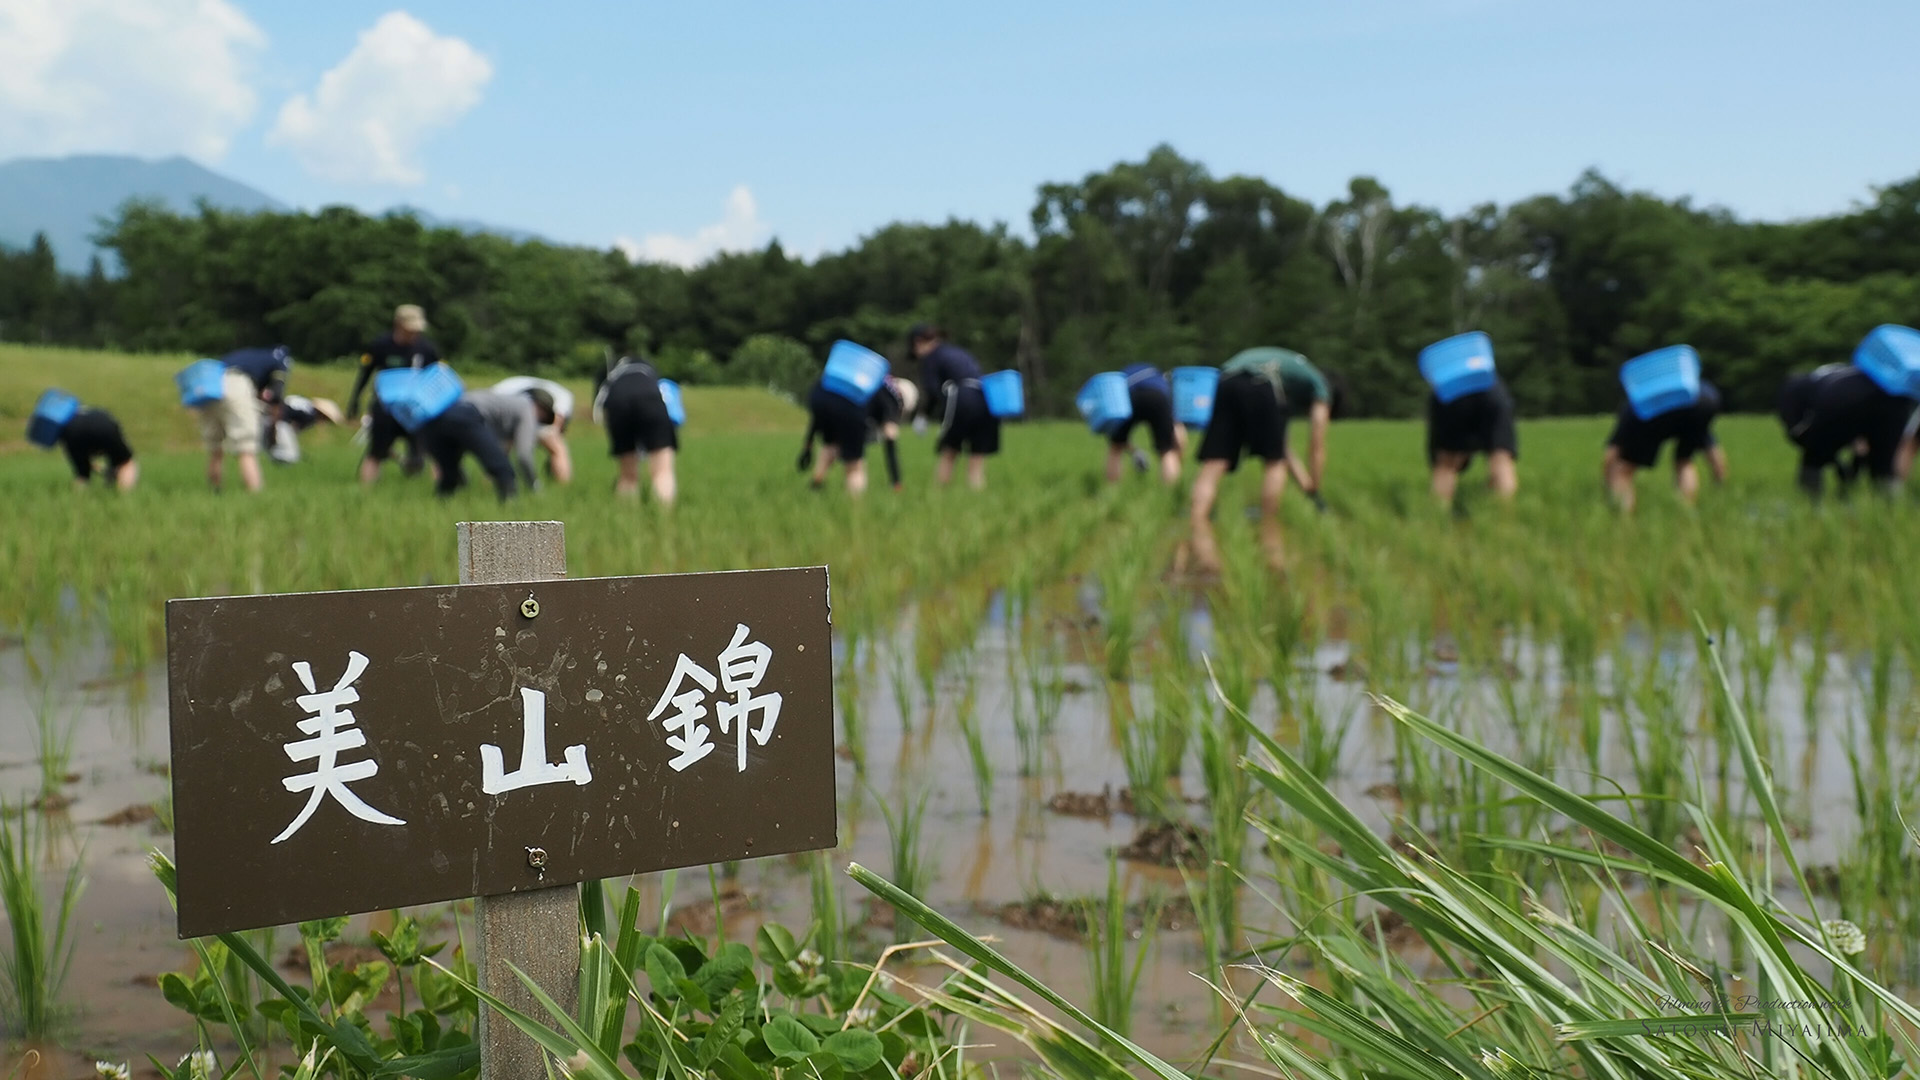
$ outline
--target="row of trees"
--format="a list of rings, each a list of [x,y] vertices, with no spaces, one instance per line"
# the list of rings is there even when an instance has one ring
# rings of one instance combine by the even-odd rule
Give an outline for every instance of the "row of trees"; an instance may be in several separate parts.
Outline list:
[[[1412,361],[1423,344],[1470,327],[1492,334],[1502,372],[1526,413],[1609,412],[1618,402],[1617,365],[1647,348],[1690,341],[1734,409],[1765,409],[1788,371],[1842,358],[1873,324],[1920,320],[1920,177],[1876,192],[1875,201],[1838,216],[1787,224],[1759,223],[1621,188],[1590,171],[1567,192],[1453,216],[1398,203],[1374,179],[1355,178],[1344,198],[1316,207],[1255,176],[1221,177],[1163,145],[1139,161],[1038,189],[1030,240],[971,222],[887,225],[846,250],[807,263],[772,243],[760,251],[721,255],[694,269],[628,261],[622,254],[429,228],[408,216],[369,217],[341,207],[310,214],[238,214],[207,208],[188,216],[130,203],[99,234],[124,273],[62,278],[43,239],[27,252],[0,252],[0,337],[22,340],[211,353],[242,343],[287,342],[305,360],[349,356],[384,325],[395,302],[425,304],[449,355],[522,370],[585,373],[614,352],[645,350],[685,382],[757,382],[798,391],[816,374],[828,342],[846,336],[902,358],[906,327],[923,319],[945,325],[989,367],[1018,366],[1040,408],[1062,411],[1087,375],[1131,363],[1216,363],[1248,344],[1287,344],[1345,376],[1358,415],[1415,415],[1425,398]]]

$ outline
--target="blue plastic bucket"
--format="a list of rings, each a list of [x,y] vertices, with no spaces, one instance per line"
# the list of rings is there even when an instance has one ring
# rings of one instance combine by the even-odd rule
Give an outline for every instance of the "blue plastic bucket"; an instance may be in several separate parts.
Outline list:
[[[75,396],[58,389],[48,389],[40,395],[30,416],[27,431],[29,442],[46,449],[57,445],[60,433],[79,410],[79,401]]]
[[[1107,435],[1131,418],[1132,410],[1127,377],[1115,371],[1093,375],[1076,396],[1076,406],[1094,433]]]
[[[1697,352],[1688,345],[1674,345],[1647,353],[1626,362],[1620,370],[1620,378],[1631,406],[1639,419],[1648,420],[1674,410],[1693,405],[1700,397],[1700,364]]]
[[[1870,331],[1857,348],[1853,358],[1854,364],[1886,392],[1893,395],[1920,398],[1920,331],[1902,325],[1884,324]]]
[[[175,379],[183,406],[195,408],[219,401],[224,395],[224,380],[227,368],[222,361],[210,359],[203,359],[190,365],[176,374]]]
[[[1490,338],[1484,332],[1474,331],[1451,337],[1427,346],[1418,354],[1419,371],[1442,403],[1450,402],[1464,396],[1493,388],[1496,381],[1493,347]]]
[[[1205,428],[1211,420],[1219,378],[1219,370],[1212,367],[1191,366],[1175,368],[1172,373],[1171,388],[1176,422],[1188,427]]]
[[[673,380],[662,378],[657,383],[664,404],[670,420],[676,427],[684,424],[686,416],[680,387]]]
[[[411,433],[440,416],[459,401],[464,389],[457,375],[445,363],[436,363],[420,369],[400,368],[383,370],[375,375],[375,391],[379,400],[405,431]]]
[[[866,404],[881,385],[889,370],[889,363],[884,357],[851,341],[838,340],[831,346],[822,380],[822,387],[857,404]]]
[[[1022,375],[1016,370],[1002,370],[982,377],[981,384],[990,414],[997,418],[1012,418],[1021,416],[1024,412],[1024,396]]]

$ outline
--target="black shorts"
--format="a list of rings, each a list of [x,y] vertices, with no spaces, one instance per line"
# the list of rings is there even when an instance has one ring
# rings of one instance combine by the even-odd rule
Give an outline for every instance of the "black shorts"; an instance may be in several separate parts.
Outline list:
[[[470,402],[462,400],[419,428],[417,441],[434,460],[439,472],[436,493],[442,496],[450,495],[466,484],[466,478],[461,464],[464,455],[472,454],[495,484],[497,495],[504,500],[516,493],[516,477],[508,454],[478,409]]]
[[[107,476],[115,476],[134,456],[116,419],[102,409],[82,409],[61,429],[60,440],[76,478],[86,481],[92,477],[94,459],[105,459]]]
[[[610,439],[612,456],[620,457],[642,450],[650,453],[662,450],[677,449],[677,431],[669,416],[657,382],[641,375],[630,374],[613,382],[604,405],[604,418]]]
[[[842,460],[851,463],[863,460],[869,427],[867,406],[856,403],[821,386],[816,386],[808,400],[812,423],[827,445],[833,446]]]
[[[1151,387],[1133,386],[1128,389],[1132,410],[1130,418],[1115,428],[1110,437],[1113,446],[1125,446],[1135,425],[1145,423],[1150,430],[1156,454],[1164,454],[1176,448],[1174,415],[1171,399],[1167,393]]]
[[[366,457],[377,462],[389,461],[395,441],[405,440],[408,448],[406,461],[411,465],[417,464],[421,456],[419,445],[414,436],[408,434],[386,407],[376,398],[368,408],[371,419]]]
[[[1914,401],[1885,393],[1864,377],[1850,375],[1825,380],[1795,425],[1789,425],[1789,438],[1802,449],[1802,470],[1819,470],[1836,464],[1839,455],[1860,440],[1867,441],[1866,465],[1874,479],[1891,478],[1900,444],[1907,435],[1914,417]]]
[[[1518,444],[1514,405],[1510,394],[1504,384],[1496,382],[1490,389],[1466,395],[1444,404],[1435,396],[1430,396],[1427,447],[1429,463],[1434,465],[1441,454],[1467,454],[1504,452],[1518,459]]]
[[[1656,462],[1662,446],[1671,439],[1675,444],[1674,458],[1676,465],[1689,461],[1697,454],[1712,449],[1717,443],[1711,427],[1716,411],[1698,405],[1669,411],[1648,420],[1641,420],[1629,405],[1623,405],[1617,416],[1615,426],[1605,445],[1615,448],[1621,460],[1640,468],[1651,468]]]
[[[1001,421],[988,410],[984,393],[978,386],[949,383],[944,387],[944,418],[936,448],[943,451],[965,451],[978,455],[992,455],[999,452]]]
[[[1213,412],[1198,454],[1199,461],[1227,461],[1229,472],[1237,469],[1243,451],[1258,457],[1269,465],[1287,458],[1287,428],[1289,412],[1276,387],[1267,380],[1242,372],[1221,379],[1217,387]]]

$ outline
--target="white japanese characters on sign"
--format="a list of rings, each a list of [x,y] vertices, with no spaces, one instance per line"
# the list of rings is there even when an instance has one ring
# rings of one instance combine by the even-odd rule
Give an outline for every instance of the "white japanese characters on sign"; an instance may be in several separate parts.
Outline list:
[[[545,724],[546,696],[543,692],[523,687],[520,691],[523,707],[523,726],[521,756],[518,768],[512,773],[505,773],[502,750],[497,746],[483,743],[480,748],[484,793],[494,795],[536,785],[571,782],[577,785],[587,785],[592,779],[584,745],[568,746],[564,752],[564,765],[547,762]]]
[[[714,711],[722,733],[736,736],[736,771],[745,772],[749,733],[756,744],[765,746],[778,721],[782,700],[781,693],[753,694],[767,674],[772,652],[763,642],[746,640],[751,632],[746,624],[738,624],[730,645],[717,656],[721,674],[718,678],[683,653],[679,655],[667,687],[648,717],[649,722],[660,718],[670,704],[676,711],[665,719],[668,746],[677,752],[667,763],[676,771],[682,771],[712,753],[711,727],[701,722],[708,714],[704,696],[721,688],[734,700],[717,700]],[[681,689],[686,680],[691,680],[698,688]],[[761,716],[757,727],[749,723],[756,712]]]
[[[289,792],[312,791],[310,798],[294,820],[270,843],[277,844],[294,835],[311,817],[324,797],[330,794],[355,817],[374,824],[405,825],[405,821],[372,808],[345,785],[376,776],[379,764],[371,759],[342,764],[337,759],[342,752],[364,747],[367,740],[352,711],[342,708],[359,701],[359,693],[350,685],[367,669],[369,658],[356,651],[350,651],[346,670],[330,691],[319,693],[309,663],[301,661],[291,665],[308,694],[296,697],[297,706],[315,715],[298,722],[297,727],[311,738],[289,742],[282,749],[293,762],[318,761],[313,772],[284,778],[283,785]]]

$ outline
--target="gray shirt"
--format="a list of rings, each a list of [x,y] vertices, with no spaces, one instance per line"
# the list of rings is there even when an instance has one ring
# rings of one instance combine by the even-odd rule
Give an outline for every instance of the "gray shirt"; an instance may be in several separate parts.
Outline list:
[[[475,390],[465,394],[464,399],[478,410],[490,429],[509,450],[525,486],[530,490],[539,487],[534,466],[535,452],[540,426],[532,400],[523,393],[505,394],[490,390]]]

